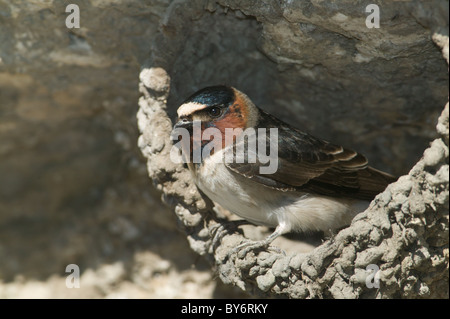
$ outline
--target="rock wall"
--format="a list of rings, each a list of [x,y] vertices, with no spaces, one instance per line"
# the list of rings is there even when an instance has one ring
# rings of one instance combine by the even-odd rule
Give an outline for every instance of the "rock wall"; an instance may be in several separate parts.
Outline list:
[[[66,3],[59,1],[0,1],[0,298],[35,297],[74,297],[89,298],[112,297],[173,298],[225,296],[234,292],[213,279],[214,275],[207,264],[190,250],[187,241],[177,228],[176,218],[162,203],[146,172],[144,160],[137,147],[138,134],[136,120],[140,66],[148,57],[152,41],[159,32],[159,23],[170,4],[166,1],[79,1],[81,29],[66,29]],[[65,268],[68,264],[78,264],[81,274],[81,289],[67,289]]]
[[[199,297],[242,296],[240,292],[223,286],[215,277],[207,262],[190,251],[185,236],[177,230],[179,221],[160,201],[160,195],[149,180],[143,159],[136,145],[138,137],[136,118],[140,69],[148,67],[162,67],[171,78],[166,110],[172,118],[180,101],[200,87],[220,83],[232,84],[245,92],[261,107],[295,125],[316,135],[357,149],[368,156],[372,165],[399,175],[406,174],[418,160],[431,140],[437,137],[435,124],[448,97],[448,68],[436,43],[440,43],[448,62],[448,4],[438,1],[380,1],[381,18],[379,30],[365,27],[367,1],[358,6],[352,1],[173,1],[95,0],[79,2],[81,29],[68,29],[65,25],[65,3],[58,1],[0,1],[0,297],[42,296],[47,297],[191,297],[195,290]],[[65,288],[65,266],[74,263],[81,267],[81,289]]]

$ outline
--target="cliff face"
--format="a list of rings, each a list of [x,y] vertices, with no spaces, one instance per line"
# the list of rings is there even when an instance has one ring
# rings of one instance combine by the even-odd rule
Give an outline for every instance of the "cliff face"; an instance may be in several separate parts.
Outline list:
[[[176,218],[161,202],[148,177],[143,159],[137,147],[136,115],[138,97],[138,76],[141,62],[148,56],[152,39],[159,33],[158,24],[169,3],[154,1],[86,1],[80,4],[80,29],[66,29],[65,3],[57,1],[0,1],[0,297],[158,297],[163,298],[196,296],[208,298],[217,290],[210,271],[205,271],[189,248],[186,239],[178,232]],[[67,289],[65,268],[68,264],[78,264],[81,274],[81,289]],[[198,271],[190,268],[196,262]]]
[[[91,0],[80,3],[80,29],[67,29],[65,4],[58,1],[0,1],[0,297],[26,296],[40,291],[43,296],[103,296],[190,297],[194,289],[202,298],[238,292],[219,289],[203,260],[192,271],[196,258],[179,232],[175,215],[163,205],[147,174],[144,161],[137,146],[138,133],[136,118],[140,93],[138,87],[140,69],[150,67],[162,67],[171,78],[166,110],[173,117],[178,104],[192,92],[204,86],[221,83],[232,85],[247,93],[259,106],[300,128],[328,140],[354,148],[367,156],[373,166],[400,175],[408,173],[437,134],[434,127],[448,97],[448,3],[437,1],[380,1],[380,28],[367,28],[366,3],[355,6],[354,1],[177,1]],[[83,289],[66,289],[64,269],[69,264],[79,264]]]

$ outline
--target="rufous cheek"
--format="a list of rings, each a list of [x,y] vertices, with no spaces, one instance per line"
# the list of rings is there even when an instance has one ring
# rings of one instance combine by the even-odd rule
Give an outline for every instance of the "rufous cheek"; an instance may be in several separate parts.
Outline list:
[[[228,111],[226,115],[220,120],[215,123],[215,125],[223,134],[226,128],[230,128],[234,129],[239,128],[244,130],[246,127],[247,121],[245,112],[243,112],[243,108],[238,104],[236,103],[231,106],[230,106]]]
[[[240,94],[236,94],[236,96],[235,101],[231,107],[233,115],[235,113],[235,117],[239,119],[239,127],[243,129],[247,128],[249,113],[248,107],[245,101]]]

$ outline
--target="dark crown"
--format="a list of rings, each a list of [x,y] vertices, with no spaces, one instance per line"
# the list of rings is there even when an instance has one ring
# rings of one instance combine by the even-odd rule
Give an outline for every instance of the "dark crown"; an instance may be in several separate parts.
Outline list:
[[[184,103],[193,102],[200,103],[209,106],[218,106],[227,107],[233,102],[235,97],[232,88],[226,86],[220,85],[222,86],[213,86],[204,88],[198,91],[189,97]]]

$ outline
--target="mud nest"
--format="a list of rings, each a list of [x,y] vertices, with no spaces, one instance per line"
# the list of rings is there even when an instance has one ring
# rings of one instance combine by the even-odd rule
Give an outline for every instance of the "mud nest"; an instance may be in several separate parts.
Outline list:
[[[174,1],[160,22],[161,35],[153,41],[152,55],[140,73],[140,93],[138,123],[141,133],[138,144],[147,160],[149,176],[162,194],[162,200],[173,208],[193,250],[210,259],[223,282],[233,284],[255,295],[299,298],[448,298],[449,187],[448,76],[448,10],[433,2],[426,6],[418,2],[380,3],[383,13],[380,29],[368,29],[365,25],[366,13],[349,2],[314,4],[286,1],[276,2],[244,1],[192,2]],[[269,249],[252,251],[243,258],[226,258],[228,251],[246,239],[241,230],[230,231],[216,247],[211,247],[211,228],[229,218],[227,214],[198,192],[186,168],[170,161],[172,120],[177,107],[184,98],[199,88],[216,84],[232,85],[245,92],[260,106],[294,125],[318,136],[359,150],[371,160],[371,165],[402,176],[376,197],[366,211],[356,216],[351,225],[307,251],[290,250],[284,255]],[[376,266],[379,285],[367,285],[370,265]]]

